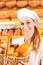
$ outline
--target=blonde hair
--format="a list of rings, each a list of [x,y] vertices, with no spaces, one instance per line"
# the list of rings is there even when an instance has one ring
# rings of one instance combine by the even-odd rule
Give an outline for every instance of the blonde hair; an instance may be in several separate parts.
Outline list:
[[[40,43],[40,36],[36,26],[34,28],[34,33],[31,39],[31,40],[33,43],[33,50],[38,51],[38,50]]]

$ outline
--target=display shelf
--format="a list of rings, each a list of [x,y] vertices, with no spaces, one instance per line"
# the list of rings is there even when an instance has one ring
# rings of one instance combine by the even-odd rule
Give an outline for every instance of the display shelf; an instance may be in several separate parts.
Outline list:
[[[7,29],[16,28],[20,28],[20,25],[12,21],[8,21],[10,22],[0,22],[0,29]]]

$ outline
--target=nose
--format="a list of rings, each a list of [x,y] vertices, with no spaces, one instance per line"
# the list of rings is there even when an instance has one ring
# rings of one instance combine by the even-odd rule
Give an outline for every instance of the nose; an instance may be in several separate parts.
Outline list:
[[[27,29],[28,27],[28,25],[26,24],[24,24],[24,29]]]

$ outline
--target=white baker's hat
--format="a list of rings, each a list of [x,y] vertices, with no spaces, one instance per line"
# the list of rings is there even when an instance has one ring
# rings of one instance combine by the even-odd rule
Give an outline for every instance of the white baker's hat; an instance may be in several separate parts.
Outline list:
[[[40,19],[38,15],[34,12],[26,8],[23,8],[17,11],[17,18],[19,18],[19,19],[24,16],[25,16],[29,17],[38,22],[40,21]]]

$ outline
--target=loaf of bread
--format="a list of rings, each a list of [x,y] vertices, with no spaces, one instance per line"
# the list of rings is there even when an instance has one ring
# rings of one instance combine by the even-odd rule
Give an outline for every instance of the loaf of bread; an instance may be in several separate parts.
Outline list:
[[[0,8],[3,8],[5,6],[5,2],[0,2]]]
[[[9,17],[9,12],[7,11],[0,11],[0,19],[5,19]]]
[[[25,7],[27,5],[27,1],[17,1],[17,7]]]
[[[10,2],[6,2],[6,7],[11,8],[15,6],[16,5],[16,1],[12,1]]]
[[[23,44],[16,49],[16,52],[18,52],[18,56],[24,57],[25,56],[29,56],[29,54],[32,49],[32,45],[27,43],[26,43],[24,44]]]
[[[35,0],[36,1],[31,0],[33,1],[28,1],[28,4],[32,7],[37,7],[39,5],[39,1]]]
[[[40,4],[43,8],[43,0],[41,0],[40,3]]]

